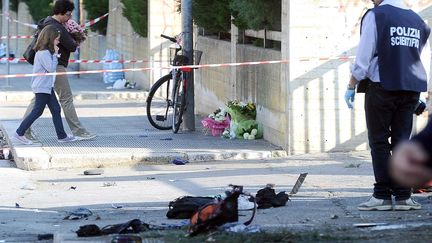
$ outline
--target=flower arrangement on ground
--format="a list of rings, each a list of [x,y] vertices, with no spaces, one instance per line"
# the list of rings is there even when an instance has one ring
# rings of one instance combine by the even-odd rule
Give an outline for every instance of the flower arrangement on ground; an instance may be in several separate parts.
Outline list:
[[[250,140],[264,137],[263,136],[263,125],[256,121],[256,105],[251,102],[246,103],[235,100],[227,102],[228,112],[231,119],[229,137],[231,138],[248,139]],[[225,138],[227,134],[223,134]]]
[[[232,101],[228,101],[227,105],[228,109],[228,112],[230,116],[232,121],[237,122],[239,122],[243,120],[255,120],[256,118],[256,107],[254,103],[250,102],[246,103],[242,102],[237,101],[239,100],[234,100]]]
[[[230,124],[230,121],[228,117],[227,118],[227,113],[225,109],[221,108],[219,108],[213,113],[208,116],[201,121],[201,122],[205,129],[211,130],[213,136],[221,136],[226,128],[228,128]]]
[[[72,36],[77,43],[80,44],[87,39],[87,30],[82,28],[79,24],[72,19],[69,19],[68,21],[63,24],[66,29]]]

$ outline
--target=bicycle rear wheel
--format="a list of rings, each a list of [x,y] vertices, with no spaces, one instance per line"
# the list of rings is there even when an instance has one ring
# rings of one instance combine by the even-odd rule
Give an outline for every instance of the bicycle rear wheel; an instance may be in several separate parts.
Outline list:
[[[173,120],[172,124],[173,132],[177,133],[179,129],[182,122],[182,118],[186,103],[186,80],[185,80],[183,75],[179,75],[179,81],[178,81],[175,89],[173,107]]]
[[[147,117],[151,125],[156,128],[160,130],[168,130],[172,128],[173,114],[172,88],[173,82],[171,73],[160,78],[152,87],[147,98],[146,107]]]

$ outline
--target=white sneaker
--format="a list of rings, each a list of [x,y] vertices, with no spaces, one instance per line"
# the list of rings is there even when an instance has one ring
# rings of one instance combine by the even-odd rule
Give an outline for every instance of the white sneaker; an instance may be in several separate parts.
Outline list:
[[[24,136],[21,136],[16,133],[14,134],[14,138],[20,142],[21,143],[27,145],[32,145],[33,143],[32,141],[28,139]]]
[[[238,210],[242,211],[251,210],[253,209],[255,205],[254,202],[249,201],[249,197],[248,197],[244,195],[240,195],[238,198]]]
[[[86,132],[88,133],[84,133],[79,135],[75,135],[75,138],[80,141],[84,140],[88,140],[93,139],[98,135],[90,133]]]
[[[401,211],[416,210],[420,210],[421,208],[421,204],[415,201],[411,198],[410,198],[406,200],[396,200],[395,203],[394,210]]]
[[[65,143],[77,141],[78,140],[74,137],[72,136],[68,136],[62,139],[58,139],[58,142],[61,143]]]
[[[363,211],[371,211],[375,210],[380,211],[385,211],[392,210],[392,200],[389,199],[389,200],[378,199],[373,196],[369,199],[369,200],[365,202],[358,205],[358,210]]]

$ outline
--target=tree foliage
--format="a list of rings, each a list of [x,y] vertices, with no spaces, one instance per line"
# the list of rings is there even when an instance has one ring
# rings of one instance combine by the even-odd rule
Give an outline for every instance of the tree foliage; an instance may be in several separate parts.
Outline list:
[[[229,6],[230,0],[192,0],[192,6],[193,18],[196,25],[204,28],[207,32],[212,33],[225,32],[229,32],[231,25],[231,14]]]
[[[88,19],[92,20],[105,14],[109,11],[109,0],[83,0],[83,4],[85,11],[86,9]],[[90,29],[104,35],[106,35],[107,28],[108,22],[108,18],[104,18],[90,27]]]
[[[122,0],[123,6],[124,4],[123,12],[123,16],[127,18],[131,24],[134,31],[138,34],[143,37],[147,37],[148,25],[148,1],[146,0]]]
[[[233,18],[233,22],[238,28],[243,29],[251,29],[255,30],[268,29],[278,29],[278,26],[280,26],[281,14],[281,0],[231,0],[230,6],[232,13]]]
[[[281,0],[192,0],[192,11],[194,21],[196,25],[203,27],[206,31],[211,33],[226,32],[230,31],[231,20],[231,16],[233,16],[233,24],[242,29],[251,29],[258,30],[265,29],[280,30],[281,22]],[[177,0],[179,7],[178,11],[181,12],[181,0]]]
[[[48,16],[52,15],[53,0],[25,0],[24,1],[27,5],[31,16],[36,23],[40,20]]]

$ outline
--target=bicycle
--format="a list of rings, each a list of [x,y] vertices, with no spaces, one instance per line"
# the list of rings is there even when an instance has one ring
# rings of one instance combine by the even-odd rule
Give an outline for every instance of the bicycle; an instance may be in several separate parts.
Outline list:
[[[170,73],[160,78],[151,88],[146,102],[147,118],[152,126],[160,130],[167,130],[172,129],[173,133],[177,133],[182,122],[183,113],[186,109],[186,88],[187,82],[185,73],[192,71],[192,68],[172,68]],[[171,49],[173,52],[170,62],[171,66],[180,66],[187,65],[189,62],[188,58],[180,53],[182,49],[180,38],[171,37],[164,35],[160,36],[175,43],[175,48]],[[200,59],[202,52],[198,51],[195,51],[195,64],[199,64]]]

